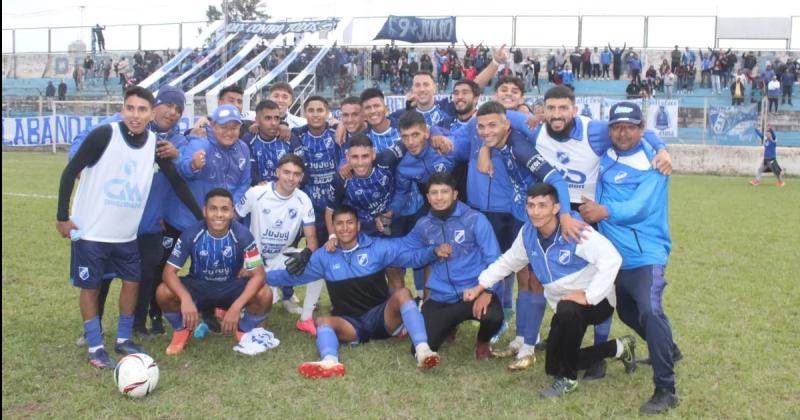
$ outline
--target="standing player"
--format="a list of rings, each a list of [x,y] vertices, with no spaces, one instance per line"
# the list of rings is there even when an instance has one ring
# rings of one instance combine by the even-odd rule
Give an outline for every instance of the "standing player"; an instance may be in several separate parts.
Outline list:
[[[157,300],[174,330],[171,342],[166,350],[166,355],[175,355],[183,351],[191,333],[198,323],[198,308],[226,307],[227,311],[222,321],[222,332],[226,335],[234,335],[237,341],[246,333],[259,326],[271,308],[272,298],[270,289],[264,286],[264,270],[254,238],[245,227],[233,220],[235,214],[231,192],[221,188],[214,188],[206,194],[204,212],[205,220],[183,233],[177,242],[163,272],[164,282],[157,290]],[[192,261],[188,275],[179,278],[178,273],[190,256]],[[248,276],[240,276],[244,270]]]
[[[333,217],[334,231],[339,239],[335,252],[319,250],[313,254],[302,275],[293,275],[284,270],[271,271],[267,273],[267,283],[274,286],[297,285],[313,281],[321,277],[325,279],[332,306],[331,316],[317,318],[317,345],[321,361],[302,363],[297,370],[307,378],[323,378],[345,375],[345,367],[338,359],[338,343],[365,343],[373,339],[383,339],[398,335],[404,326],[414,346],[418,368],[432,368],[438,364],[439,356],[428,344],[424,320],[408,289],[400,288],[390,295],[383,271],[388,265],[415,267],[425,266],[437,256],[446,254],[448,246],[426,246],[414,248],[406,247],[402,240],[373,238],[359,232],[359,223],[356,209],[346,206],[335,209]]]
[[[298,188],[302,181],[305,170],[304,161],[294,154],[285,154],[278,160],[276,181],[271,181],[250,188],[235,207],[237,215],[242,218],[250,216],[250,231],[255,238],[262,260],[268,270],[288,268],[294,273],[295,266],[304,264],[318,247],[313,206],[308,196]],[[309,283],[300,317],[296,324],[298,330],[314,335],[316,331],[312,317],[313,309],[320,295],[324,283],[321,281]],[[296,242],[301,228],[306,240],[306,248],[300,251],[291,246]]]
[[[622,261],[620,255],[607,239],[589,227],[582,233],[582,242],[567,241],[560,234],[561,227],[557,215],[560,210],[558,192],[551,185],[539,183],[530,187],[527,193],[526,211],[529,219],[520,231],[511,248],[480,274],[480,285],[464,293],[464,301],[470,301],[509,274],[530,265],[543,286],[548,303],[555,312],[547,340],[546,373],[555,377],[553,384],[541,392],[542,398],[555,398],[572,391],[577,387],[577,370],[596,364],[597,360],[616,356],[621,357],[627,372],[632,372],[636,367],[634,338],[630,336],[581,349],[581,343],[587,326],[603,322],[613,314],[615,304],[614,281]]]
[[[302,157],[302,148],[300,143],[295,137],[291,137],[289,141],[284,141],[279,138],[280,116],[279,106],[271,100],[263,100],[256,107],[256,121],[258,129],[257,133],[248,133],[242,140],[249,145],[251,160],[251,184],[254,185],[275,180],[277,164],[281,157],[288,153]]]
[[[293,89],[290,84],[283,82],[273,84],[270,88],[268,99],[278,104],[280,108],[281,121],[286,123],[287,126],[291,129],[303,126],[307,124],[306,119],[292,114],[289,112],[294,100],[294,94]]]
[[[136,241],[138,229],[153,180],[153,164],[157,163],[174,187],[182,183],[170,159],[156,158],[156,135],[146,129],[152,117],[153,95],[149,90],[135,86],[126,91],[122,111],[122,122],[102,125],[91,132],[63,171],[60,183],[56,229],[65,238],[70,237],[72,231],[81,231],[81,238],[72,244],[72,278],[76,287],[81,289],[79,302],[89,354],[88,361],[97,368],[114,368],[115,362],[104,349],[100,323],[97,316],[99,288],[104,274],[110,269],[123,279],[119,302],[120,312],[115,350],[126,355],[143,351],[132,340],[132,330],[140,276],[139,253]],[[80,173],[81,178],[70,215],[67,211],[75,180]]]
[[[755,130],[758,137],[761,138],[764,150],[764,158],[757,170],[755,179],[751,180],[750,184],[757,187],[760,183],[761,175],[766,171],[773,172],[778,180],[776,184],[779,187],[783,187],[785,184],[782,177],[782,169],[779,165],[776,158],[776,151],[777,139],[774,131],[772,127],[769,127],[765,135],[758,129]]]
[[[610,107],[609,130],[613,145],[602,159],[599,183],[597,187],[597,202],[585,197],[580,209],[581,214],[587,222],[599,224],[600,230],[614,245],[623,257],[622,265],[615,283],[620,319],[646,340],[653,369],[654,395],[639,409],[642,414],[656,414],[676,407],[679,402],[675,385],[674,362],[679,353],[674,343],[670,323],[663,309],[662,298],[666,284],[664,273],[671,247],[668,223],[668,177],[651,168],[650,163],[657,152],[643,139],[644,123],[639,106],[631,102],[621,102]]]

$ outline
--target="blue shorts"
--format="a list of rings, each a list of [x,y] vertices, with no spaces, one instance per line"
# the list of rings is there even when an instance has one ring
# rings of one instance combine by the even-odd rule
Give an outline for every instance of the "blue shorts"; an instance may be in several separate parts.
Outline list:
[[[70,278],[74,286],[84,289],[98,289],[107,273],[114,273],[124,281],[139,281],[141,277],[140,270],[140,258],[137,241],[136,240],[124,243],[111,243],[90,241],[81,239],[72,243]]]
[[[194,302],[198,309],[213,308],[229,308],[234,301],[240,297],[250,279],[241,278],[228,282],[210,282],[202,280],[197,280],[188,275],[180,277],[181,282],[189,292]]]
[[[399,331],[392,333],[386,330],[384,315],[385,308],[388,302],[387,301],[372,308],[358,317],[346,316],[340,316],[353,326],[357,334],[359,343],[364,343],[368,342],[372,339],[385,339],[396,335]]]
[[[510,249],[518,234],[523,225],[523,223],[515,218],[512,214],[508,213],[490,212],[483,212],[487,218],[493,229],[497,239],[501,252],[505,252]]]

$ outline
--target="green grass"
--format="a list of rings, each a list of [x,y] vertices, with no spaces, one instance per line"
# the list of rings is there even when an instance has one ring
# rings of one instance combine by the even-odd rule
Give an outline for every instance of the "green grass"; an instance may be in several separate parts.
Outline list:
[[[632,375],[625,375],[620,362],[610,362],[607,378],[596,383],[581,383],[576,392],[556,402],[539,401],[537,391],[550,382],[543,372],[543,354],[535,367],[523,373],[509,373],[503,361],[475,362],[471,352],[477,327],[467,324],[460,329],[455,343],[442,348],[442,364],[431,372],[416,371],[407,340],[394,339],[341,350],[341,360],[347,365],[347,377],[324,381],[308,381],[295,373],[298,363],[317,358],[314,340],[294,330],[294,318],[278,308],[268,317],[268,326],[282,341],[278,348],[252,358],[232,352],[233,340],[217,336],[195,342],[179,357],[164,356],[167,336],[141,344],[160,364],[161,381],[155,393],[142,400],[128,400],[116,392],[110,371],[99,371],[86,364],[85,351],[72,344],[81,331],[76,290],[67,284],[68,244],[54,230],[56,199],[16,197],[8,193],[55,195],[65,154],[2,153],[2,259],[3,417],[72,417],[179,418],[221,417],[326,418],[518,418],[633,417],[652,391],[651,369],[643,365]],[[671,187],[671,227],[674,246],[667,273],[669,283],[664,300],[676,339],[687,357],[676,368],[681,405],[668,418],[800,418],[800,308],[800,292],[798,286],[800,254],[800,179],[789,178],[785,189],[776,188],[770,178],[758,188],[749,187],[747,178],[675,175]],[[115,331],[118,284],[113,286],[104,329]],[[612,337],[631,332],[615,317]],[[638,349],[647,349],[640,339]]]

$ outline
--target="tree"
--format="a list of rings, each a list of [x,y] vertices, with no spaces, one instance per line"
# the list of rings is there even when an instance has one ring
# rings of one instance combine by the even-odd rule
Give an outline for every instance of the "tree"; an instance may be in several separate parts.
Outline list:
[[[209,22],[222,19],[224,12],[227,21],[267,20],[270,16],[265,13],[265,5],[261,4],[261,0],[223,0],[222,5],[222,12],[214,5],[209,5],[206,14]]]

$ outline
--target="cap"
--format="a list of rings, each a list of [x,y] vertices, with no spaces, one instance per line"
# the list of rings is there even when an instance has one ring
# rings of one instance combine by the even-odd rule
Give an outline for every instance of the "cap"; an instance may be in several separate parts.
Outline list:
[[[173,104],[182,111],[185,107],[185,96],[182,90],[176,87],[168,85],[165,85],[160,88],[156,97],[155,105],[157,106],[163,104]]]
[[[637,125],[641,124],[642,114],[640,107],[636,103],[624,101],[614,104],[611,108],[609,114],[609,126],[619,123],[627,123]]]
[[[239,110],[234,105],[225,104],[217,107],[212,116],[212,119],[215,124],[225,124],[231,121],[235,121],[241,123],[241,116]]]

